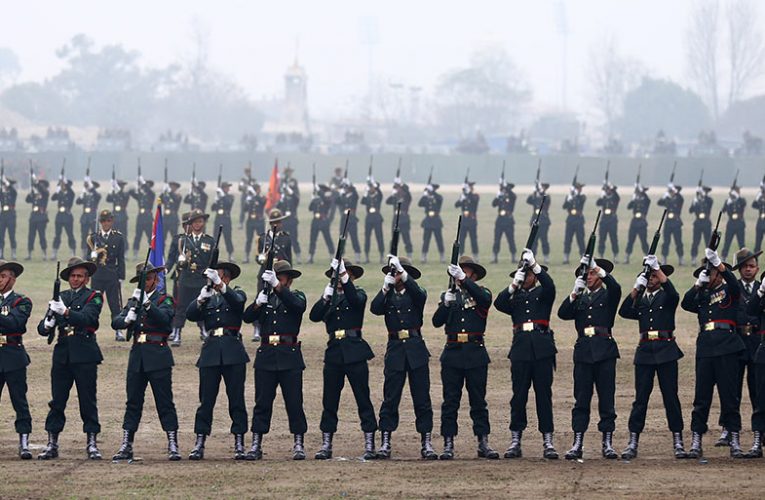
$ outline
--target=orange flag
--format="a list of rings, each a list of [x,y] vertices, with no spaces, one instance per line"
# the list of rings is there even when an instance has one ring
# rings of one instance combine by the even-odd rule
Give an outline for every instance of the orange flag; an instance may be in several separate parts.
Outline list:
[[[265,208],[267,211],[273,208],[277,205],[280,200],[280,193],[278,163],[278,159],[276,159],[274,165],[272,172],[270,177],[266,203]]]

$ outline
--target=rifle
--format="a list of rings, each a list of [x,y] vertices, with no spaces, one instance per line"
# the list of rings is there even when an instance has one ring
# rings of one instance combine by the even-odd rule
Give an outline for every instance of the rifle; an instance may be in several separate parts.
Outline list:
[[[343,178],[345,182],[345,184],[348,184],[349,166],[349,159],[346,159],[345,165],[345,169]]]
[[[313,196],[317,196],[318,190],[316,180],[316,166],[315,161],[312,166],[312,176]]]
[[[500,183],[500,189],[504,188],[506,184],[505,172],[506,162],[507,161],[503,160],[502,168],[499,185]]]
[[[719,228],[720,223],[723,212],[723,210],[720,210],[714,229],[710,237],[707,247],[712,250],[716,251],[719,245],[721,238],[721,234]],[[712,268],[711,264],[708,260],[705,265],[705,269],[708,275]]]
[[[641,176],[642,163],[640,163],[638,167],[635,184],[634,193],[636,197],[640,192],[641,190],[640,180]]]
[[[373,156],[370,156],[370,162],[368,168],[367,183],[370,187],[373,183]]]
[[[138,284],[138,288],[141,292],[140,296],[140,300],[136,300],[133,296],[128,301],[127,307],[129,312],[131,307],[135,308],[136,318],[134,322],[127,327],[126,332],[126,340],[130,341],[132,337],[140,334],[140,326],[145,309],[142,305],[145,297],[145,288],[147,273],[146,269],[148,264],[151,252],[151,246],[147,251],[143,267],[140,273]]]
[[[604,188],[608,187],[609,185],[610,164],[610,160],[608,160],[604,178],[604,182],[603,184]]]
[[[467,185],[469,181],[469,177],[470,169],[469,166],[466,170],[466,173],[464,179],[464,184]]]
[[[219,165],[219,167],[217,181],[217,188],[221,188],[222,182],[222,172],[223,166],[221,162]]]
[[[192,167],[191,186],[192,192],[197,186],[196,167],[196,163],[194,162]]]
[[[457,229],[455,239],[452,246],[452,250],[450,264],[454,265],[458,265],[459,262],[460,248],[459,238],[461,230],[462,216],[461,214],[458,219]],[[457,286],[456,281],[451,275],[449,275],[448,284],[448,288],[452,293],[456,293]],[[462,304],[460,304],[455,300],[454,304],[450,305],[447,320],[447,322],[450,322],[452,318],[452,314],[455,308],[461,307]]]
[[[400,232],[399,223],[402,202],[398,201],[396,205],[395,217],[394,222],[389,251],[389,254],[393,256],[398,256],[398,248]],[[395,269],[391,268],[390,263],[390,257],[388,260],[389,273],[391,276],[395,276]],[[392,289],[388,292],[390,293],[393,291]]]
[[[535,185],[535,189],[537,192],[541,192],[541,182],[540,184],[541,168],[542,160],[540,157],[538,161],[538,166],[536,172]]]
[[[578,182],[578,173],[581,165],[577,164],[574,177],[573,176],[572,182],[572,186],[575,186]]]
[[[265,262],[263,266],[263,270],[273,270],[273,266],[275,251],[275,239],[276,233],[272,225],[269,233],[271,237],[270,241],[270,245],[267,251]],[[263,291],[268,295],[270,295],[272,291],[271,285],[268,283],[264,283],[263,287]]]
[[[669,181],[670,184],[674,185],[675,173],[676,171],[677,161],[675,161],[672,169]]]
[[[402,158],[400,157],[399,156],[398,163],[395,178],[396,179],[400,179],[401,172]]]
[[[731,189],[731,191],[737,188],[737,181],[739,174],[739,170],[737,169],[735,176],[730,189]]]
[[[163,179],[165,187],[169,186],[168,181],[168,161],[167,156],[164,161],[164,166]]]
[[[332,273],[330,284],[333,290],[332,298],[330,302],[332,306],[336,305],[336,300],[339,280],[339,263],[343,258],[346,240],[347,228],[350,217],[350,209],[345,211],[345,219],[342,227],[342,231],[336,249],[335,258],[338,262],[338,267]],[[333,307],[330,307],[327,312],[327,316],[332,313]]]
[[[212,249],[209,262],[207,268],[210,269],[215,269],[218,263],[219,257],[219,244],[223,228],[223,225],[219,225],[216,237],[215,245]],[[209,292],[212,288],[212,283],[209,279],[206,288]]]
[[[64,157],[62,161],[62,164],[59,177],[59,184],[62,188],[66,184],[65,173],[66,157]]]
[[[654,235],[649,250],[648,255],[655,255],[657,250],[661,235],[661,230],[667,214],[667,209],[665,209],[660,220],[660,222]],[[642,273],[645,277],[647,281],[650,278],[653,271],[650,266],[645,264]],[[640,286],[637,291],[637,292],[634,302],[636,305],[645,291],[645,286]]]
[[[586,264],[581,264],[577,272],[577,276],[580,276],[584,279],[586,279],[586,275],[592,262],[595,249],[596,238],[596,233],[599,222],[601,215],[601,210],[598,210],[597,216],[595,222],[593,229],[588,241],[585,253],[585,257],[589,260]]]
[[[138,157],[137,162],[137,184],[139,189],[143,186],[142,177],[142,173],[141,162],[140,157]]]
[[[112,165],[111,181],[112,193],[116,193],[118,190],[118,184],[116,179],[116,175],[115,164]],[[116,200],[114,204],[113,202],[113,209],[116,202]]]
[[[547,196],[543,194],[538,208],[536,211],[536,216],[532,222],[530,232],[526,242],[526,246],[524,248],[528,249],[532,248],[535,242],[538,233],[539,227],[539,219],[541,215]],[[519,260],[518,270],[522,270],[524,266],[523,259]]]
[[[698,188],[701,188],[703,185],[703,181],[704,169],[702,169],[699,177],[698,184]]]
[[[427,181],[427,185],[432,185],[432,179],[433,171],[434,167],[432,165],[430,171]]]
[[[52,300],[56,301],[60,300],[60,291],[61,283],[59,274],[60,272],[60,261],[57,261],[57,265],[53,288]],[[55,338],[55,325],[54,328],[48,333],[47,342],[50,346]],[[54,317],[54,314],[49,308],[46,314],[46,319],[49,320]]]

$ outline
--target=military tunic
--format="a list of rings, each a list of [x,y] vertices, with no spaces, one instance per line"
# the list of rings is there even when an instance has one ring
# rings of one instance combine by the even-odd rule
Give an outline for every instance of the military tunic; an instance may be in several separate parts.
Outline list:
[[[749,290],[744,280],[740,279],[738,281],[741,292],[741,297],[739,303],[739,311],[737,317],[737,330],[747,349],[741,353],[737,383],[737,393],[740,400],[742,399],[744,379],[747,383],[748,393],[751,405],[755,409],[757,399],[756,392],[757,384],[756,379],[757,365],[755,361],[757,351],[761,342],[761,337],[758,333],[761,327],[759,312],[749,313],[751,301],[757,302],[759,298],[757,292],[760,286],[760,281],[755,280],[748,284]]]
[[[728,218],[724,234],[724,240],[722,252],[723,259],[727,258],[733,239],[735,236],[739,249],[745,247],[745,231],[746,225],[744,217],[747,204],[744,198],[739,197],[735,199],[728,198],[724,204],[723,211],[727,214]]]
[[[68,245],[72,254],[76,254],[76,244],[73,229],[73,216],[71,212],[75,199],[75,195],[70,186],[62,189],[58,188],[51,197],[51,201],[55,201],[57,204],[56,210],[54,239],[52,245],[55,252],[60,248],[63,230],[66,234],[68,239]]]
[[[47,209],[49,197],[49,190],[38,183],[32,189],[26,197],[26,202],[31,205],[31,210],[29,220],[27,247],[30,257],[33,250],[36,237],[39,237],[40,247],[45,254],[47,248],[46,229],[48,221]]]
[[[208,202],[208,196],[201,185],[197,184],[191,188],[191,190],[183,199],[183,203],[189,205],[189,211],[197,210],[206,211]]]
[[[400,201],[401,203],[401,208],[399,220],[399,232],[404,244],[404,249],[407,255],[411,255],[413,251],[413,247],[411,237],[411,218],[409,213],[412,201],[412,196],[408,184],[402,184],[401,187],[392,194],[386,199],[386,205],[390,205],[394,207],[394,212],[392,222],[391,230],[393,230],[393,225],[395,222],[395,208]]]
[[[90,235],[94,245],[95,251],[99,255],[95,258],[90,258],[97,266],[96,271],[91,278],[93,287],[106,295],[110,311],[110,320],[116,318],[122,308],[121,298],[121,288],[120,281],[125,280],[125,237],[118,231],[113,229],[106,233],[99,231]]]
[[[444,254],[443,232],[443,223],[440,214],[443,202],[443,196],[436,192],[429,194],[424,194],[418,202],[418,206],[424,209],[425,216],[421,223],[423,230],[423,242],[422,251],[423,255],[427,254],[429,249],[431,237],[434,237],[437,249],[440,255]]]
[[[704,245],[710,240],[712,228],[712,223],[710,217],[713,204],[713,199],[706,194],[702,196],[695,196],[689,208],[689,212],[695,216],[693,224],[693,237],[690,252],[691,260],[695,262],[697,257],[699,244]]]
[[[112,204],[112,212],[114,219],[114,228],[122,234],[123,234],[126,240],[128,239],[128,219],[129,219],[127,211],[129,203],[131,197],[130,193],[120,189],[121,190],[109,192],[106,197],[106,202]]]
[[[139,190],[131,190],[130,195],[136,199],[138,206],[138,214],[136,218],[136,233],[133,240],[133,249],[134,255],[142,246],[142,244],[149,244],[151,240],[151,234],[153,227],[153,210],[156,200],[156,195],[149,184],[145,182]]]
[[[232,237],[232,227],[231,212],[233,208],[234,198],[233,194],[225,194],[218,197],[215,202],[211,205],[211,209],[215,214],[214,223],[216,234],[219,227],[222,226],[222,235],[225,243],[227,254],[232,255],[234,248]]]
[[[176,310],[173,319],[173,328],[180,329],[186,324],[186,311],[189,305],[197,296],[201,288],[207,284],[207,279],[204,273],[210,262],[210,257],[215,244],[214,238],[206,234],[195,235],[178,234],[169,248],[166,268],[171,269],[177,264],[176,274]],[[185,251],[186,261],[182,263],[178,261],[178,256]]]
[[[586,200],[586,195],[579,193],[567,195],[562,208],[567,211],[567,217],[565,223],[564,248],[564,255],[569,255],[571,251],[572,241],[575,237],[578,245],[579,253],[583,254],[585,249],[584,238],[584,226],[585,222],[583,212],[584,207]]]
[[[10,247],[14,254],[17,247],[16,240],[16,211],[17,191],[13,182],[8,185],[3,185],[0,189],[0,255],[5,251],[5,239],[6,231],[10,242]]]
[[[30,359],[23,345],[22,338],[27,329],[27,324],[32,308],[32,301],[27,297],[12,290],[0,296],[0,393],[6,385],[16,417],[14,425],[16,433],[23,434],[29,434],[32,430],[32,421],[27,398],[27,372],[26,368],[30,363]]]
[[[647,216],[651,203],[650,199],[643,191],[635,194],[628,204],[627,209],[632,211],[632,216],[628,232],[628,239],[626,249],[626,255],[632,254],[635,240],[639,239],[643,254],[648,254],[649,250],[649,244],[647,238]]]
[[[331,213],[334,203],[331,191],[321,191],[319,195],[315,196],[311,201],[308,208],[312,213],[309,244],[309,255],[312,256],[315,254],[317,239],[320,233],[323,236],[329,255],[333,255],[335,251],[332,237],[330,233],[331,218]]]
[[[101,199],[101,196],[94,187],[82,193],[74,202],[78,205],[82,205],[83,209],[80,219],[81,239],[81,247],[86,256],[89,252],[87,245],[87,237],[96,229],[97,221],[98,205]]]
[[[506,238],[511,253],[514,259],[517,251],[514,235],[514,229],[515,223],[513,214],[517,197],[515,193],[511,190],[504,190],[496,196],[492,202],[492,207],[497,207],[497,216],[495,220],[493,245],[492,252],[495,257],[499,254],[502,237]]]
[[[673,195],[666,193],[657,203],[659,207],[663,207],[667,209],[667,214],[662,232],[662,242],[661,253],[664,258],[662,260],[666,262],[666,256],[668,255],[671,242],[673,238],[679,259],[682,259],[684,255],[684,249],[682,237],[682,229],[683,223],[681,217],[684,200],[683,196],[678,193]]]
[[[459,236],[460,248],[465,249],[465,242],[466,236],[470,238],[472,254],[477,256],[479,252],[477,233],[477,213],[480,196],[476,193],[472,192],[464,193],[461,196],[455,203],[455,208],[460,208],[462,215],[462,223]]]
[[[611,190],[596,200],[596,205],[602,209],[602,214],[598,229],[598,246],[597,248],[598,254],[602,256],[605,252],[606,244],[606,240],[610,238],[611,247],[612,251],[615,256],[619,254],[618,229],[618,217],[617,212],[620,201],[620,197],[616,190]]]
[[[378,189],[373,192],[369,192],[361,199],[360,203],[366,207],[365,227],[364,238],[364,252],[368,259],[371,243],[371,236],[373,232],[377,243],[378,252],[381,256],[384,254],[383,231],[382,227],[383,219],[382,215],[380,211],[382,200],[382,192]]]

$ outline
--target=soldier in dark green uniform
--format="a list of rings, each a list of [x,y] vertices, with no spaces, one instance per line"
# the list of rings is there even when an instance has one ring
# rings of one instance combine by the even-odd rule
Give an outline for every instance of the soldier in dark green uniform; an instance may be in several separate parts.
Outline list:
[[[0,180],[2,186],[0,189],[0,259],[3,258],[5,250],[5,239],[6,231],[10,241],[11,255],[12,260],[16,258],[16,224],[17,220],[16,213],[16,203],[18,194],[15,186],[16,181],[3,176]]]
[[[384,374],[383,399],[379,414],[379,427],[381,431],[381,444],[377,454],[378,458],[386,459],[390,457],[392,452],[391,437],[399,423],[399,406],[404,385],[408,376],[415,414],[415,427],[424,442],[425,435],[432,434],[433,420],[433,413],[430,395],[429,361],[430,355],[421,332],[423,321],[423,312],[427,297],[427,292],[417,284],[416,280],[420,278],[421,272],[411,264],[410,260],[404,257],[389,256],[389,264],[381,269],[385,276],[383,286],[371,302],[370,311],[376,316],[384,316],[388,339],[384,363]]]
[[[606,246],[606,240],[610,238],[611,247],[614,257],[614,261],[618,260],[619,249],[618,236],[618,207],[620,203],[620,197],[617,191],[617,187],[609,182],[606,182],[602,188],[601,195],[596,201],[596,206],[602,207],[602,218],[598,227],[598,254],[601,258],[604,255]]]
[[[696,266],[699,244],[704,245],[708,242],[712,231],[712,222],[710,219],[711,210],[713,205],[713,200],[709,193],[712,187],[704,186],[699,186],[689,208],[689,213],[694,215],[692,234],[692,241],[690,251],[691,263]]]
[[[584,227],[585,221],[583,211],[587,196],[582,193],[583,183],[575,182],[570,188],[569,193],[566,197],[562,208],[567,211],[567,217],[565,223],[564,246],[564,257],[563,264],[568,264],[573,240],[575,237],[580,254],[583,254],[585,249],[584,234]]]
[[[366,206],[366,211],[364,237],[364,262],[369,264],[369,253],[373,234],[376,241],[381,263],[383,262],[384,255],[383,236],[383,218],[380,210],[383,198],[379,183],[373,180],[368,180],[365,195],[360,199],[360,204]]]
[[[146,274],[144,290],[136,288],[129,302],[112,322],[112,327],[116,330],[131,329],[133,344],[129,355],[126,379],[127,402],[123,423],[123,442],[112,460],[129,460],[133,458],[133,446],[135,434],[140,424],[147,385],[150,384],[162,429],[167,433],[168,443],[168,459],[172,461],[181,459],[178,448],[178,420],[175,406],[173,402],[172,379],[173,355],[167,341],[172,329],[171,323],[174,312],[174,303],[172,298],[156,288],[159,282],[159,273],[164,271],[164,267],[155,267],[149,262],[145,270]],[[138,284],[145,265],[141,263],[136,266],[136,275],[129,282]]]
[[[97,223],[97,215],[98,205],[101,199],[101,195],[97,191],[100,185],[98,182],[91,180],[89,176],[85,177],[83,191],[74,202],[78,205],[82,205],[83,209],[80,219],[81,239],[81,247],[83,251],[83,255],[88,255],[90,250],[87,246],[87,237],[95,230]]]
[[[243,199],[243,215],[246,219],[245,228],[246,234],[244,263],[250,263],[250,253],[257,236],[265,232],[265,217],[264,210],[266,199],[261,193],[261,188],[259,183],[254,183],[251,185],[247,186]]]
[[[232,260],[234,248],[232,237],[232,227],[231,212],[233,208],[234,200],[234,196],[229,192],[232,184],[228,182],[223,182],[216,190],[216,199],[211,206],[211,210],[215,213],[214,224],[215,229],[222,225],[222,236],[224,240],[228,256],[228,260]]]
[[[393,183],[393,193],[385,200],[385,204],[394,206],[394,219],[391,224],[395,223],[395,208],[400,201],[401,205],[400,215],[398,228],[402,239],[404,243],[404,249],[408,258],[412,259],[413,248],[411,238],[411,220],[409,212],[412,201],[412,196],[410,190],[409,185],[403,182],[401,178],[397,177]]]
[[[349,179],[343,179],[336,200],[336,207],[343,212],[350,210],[350,215],[347,228],[347,234],[350,239],[357,263],[361,261],[361,249],[358,234],[358,220],[357,211],[359,200],[359,195],[356,188]],[[344,220],[341,216],[340,225],[344,224]],[[340,231],[343,231],[341,226]]]
[[[16,414],[15,429],[19,436],[19,455],[21,459],[31,459],[32,455],[29,449],[29,435],[32,429],[32,422],[27,399],[27,367],[30,361],[22,341],[22,337],[26,332],[26,327],[32,308],[32,304],[29,298],[13,290],[17,279],[23,273],[24,267],[17,263],[0,260],[0,391],[7,386],[12,405]]]
[[[277,386],[281,389],[287,412],[290,433],[294,435],[293,460],[305,460],[304,439],[307,425],[303,404],[303,373],[305,366],[300,343],[298,339],[303,315],[307,306],[304,292],[291,289],[292,281],[301,275],[300,271],[293,269],[290,262],[282,260],[274,263],[273,270],[264,270],[262,277],[264,288],[259,293],[254,303],[245,310],[244,321],[250,323],[257,320],[262,326],[260,346],[257,351],[255,362],[255,402],[252,421],[252,446],[247,455],[247,460],[261,460],[263,435],[269,432]]]
[[[65,411],[72,387],[76,383],[80,413],[87,438],[86,451],[89,459],[100,460],[101,454],[97,446],[97,435],[100,431],[97,403],[97,380],[98,366],[103,359],[96,337],[103,300],[101,292],[88,288],[88,282],[96,270],[96,264],[73,257],[59,275],[62,280],[68,281],[70,289],[61,292],[59,301],[51,300],[48,305],[51,314],[44,317],[38,325],[38,333],[46,337],[57,332],[58,338],[53,353],[51,372],[52,399],[49,403],[50,410],[46,419],[45,428],[48,433],[48,444],[38,458],[44,460],[57,458],[59,454],[58,438],[66,422]]]
[[[206,186],[206,182],[202,181],[196,181],[191,184],[189,192],[183,199],[183,203],[190,205],[190,211],[199,210],[203,212],[206,211],[208,200],[208,196],[205,191]]]
[[[649,244],[647,240],[647,214],[650,207],[651,201],[647,194],[648,188],[636,182],[632,198],[627,205],[627,209],[633,212],[629,228],[625,255],[624,264],[629,264],[631,255],[636,239],[640,240],[641,249],[644,254],[647,254],[649,250]]]
[[[370,399],[368,361],[375,357],[367,342],[362,337],[362,329],[367,296],[365,291],[354,284],[363,275],[364,269],[348,261],[333,259],[325,275],[331,278],[336,270],[339,274],[339,282],[335,290],[330,283],[326,286],[321,298],[313,306],[308,317],[314,322],[324,322],[329,337],[324,357],[323,380],[323,408],[320,426],[322,433],[322,446],[314,458],[323,460],[332,458],[332,439],[337,430],[339,402],[346,376],[354,394],[365,442],[363,459],[367,460],[375,458],[375,433],[377,429],[376,415]]]
[[[429,250],[431,237],[435,239],[436,246],[440,257],[440,262],[445,263],[443,237],[443,223],[440,214],[443,202],[443,196],[438,192],[439,184],[432,183],[427,185],[418,203],[418,206],[424,208],[425,216],[421,223],[423,230],[423,242],[421,260],[422,264],[427,262],[427,255]]]
[[[326,185],[320,184],[316,193],[310,203],[308,208],[312,213],[309,243],[309,255],[307,263],[313,264],[317,241],[319,234],[323,236],[329,255],[334,255],[334,243],[330,234],[331,220],[332,213],[334,206],[334,192]]]
[[[478,457],[498,460],[499,454],[489,446],[488,439],[490,432],[489,414],[486,399],[486,389],[490,359],[485,346],[486,321],[492,301],[492,292],[476,283],[486,276],[485,268],[476,263],[471,257],[465,255],[459,258],[459,265],[449,264],[448,271],[454,286],[443,293],[431,322],[435,328],[445,327],[446,343],[440,359],[443,390],[443,401],[441,411],[441,433],[444,438],[444,451],[439,458],[446,460],[454,459],[454,439],[458,432],[457,419],[463,385],[467,389],[474,435],[478,438]],[[430,444],[430,433],[423,435],[422,456],[426,459],[435,459],[436,455]]]
[[[105,201],[112,204],[112,211],[114,218],[114,228],[122,234],[127,242],[128,236],[128,221],[129,219],[127,211],[131,196],[129,192],[125,190],[126,181],[114,179],[112,182],[112,189],[106,197]]]
[[[492,202],[492,206],[497,208],[497,218],[495,219],[494,236],[492,251],[492,263],[498,263],[498,255],[500,251],[501,241],[504,235],[508,243],[511,254],[511,261],[516,261],[516,248],[514,227],[515,223],[513,214],[517,197],[513,190],[515,185],[512,183],[506,183],[501,185],[499,190],[496,196]]]
[[[55,228],[54,239],[52,245],[52,260],[56,259],[61,242],[62,231],[66,232],[69,247],[72,255],[76,254],[76,244],[73,229],[73,216],[71,212],[75,197],[71,180],[59,179],[56,190],[51,197],[51,201],[55,201],[57,205],[55,221]]]
[[[544,263],[549,264],[550,247],[548,234],[551,223],[549,212],[550,203],[547,202],[542,206],[538,221],[539,226],[537,239],[533,243],[531,250],[536,253],[538,245],[541,247]],[[537,214],[540,210],[540,205],[544,197],[547,196],[547,191],[550,187],[550,183],[536,183],[534,192],[527,197],[526,203],[533,207],[533,212],[531,216],[530,223],[531,225],[536,219]]]
[[[667,262],[667,258],[672,240],[673,238],[678,255],[678,261],[680,266],[684,266],[684,249],[682,235],[682,229],[683,223],[681,218],[684,199],[680,192],[682,187],[669,182],[666,193],[658,201],[656,205],[667,208],[667,216],[663,228],[661,253],[663,262]]]
[[[152,189],[154,184],[153,180],[144,180],[143,177],[139,177],[138,184],[138,188],[134,190],[130,189],[130,196],[136,199],[138,207],[138,214],[136,218],[135,234],[133,241],[133,258],[138,259],[138,249],[144,244],[149,244],[151,239],[151,234],[153,227],[153,210],[155,203],[156,195]]]
[[[31,256],[34,249],[35,238],[39,236],[39,241],[43,256],[43,261],[47,260],[47,248],[46,229],[48,221],[47,209],[49,198],[49,183],[46,179],[33,180],[29,193],[26,198],[26,202],[31,205],[31,210],[29,218],[28,237],[28,251],[26,260],[31,260]]]
[[[298,228],[299,224],[298,211],[301,196],[298,182],[291,174],[295,171],[289,165],[283,170],[284,176],[280,183],[280,189],[281,197],[276,207],[284,214],[284,219],[283,224],[285,233],[289,235],[291,239],[291,246],[294,250],[297,264],[301,264],[301,251]]]
[[[763,435],[765,431],[765,327],[765,298],[765,272],[760,277],[760,285],[755,294],[748,303],[746,313],[750,315],[759,315],[758,319],[760,327],[757,335],[760,339],[760,343],[753,357],[753,362],[755,366],[755,381],[756,387],[754,391],[756,400],[753,405],[754,409],[751,421],[753,433],[753,446],[746,454],[746,458],[762,458]]]
[[[470,239],[472,253],[478,260],[479,250],[477,232],[477,212],[480,199],[480,195],[474,191],[475,182],[470,181],[463,184],[461,195],[453,206],[460,209],[462,214],[462,224],[460,230],[459,238],[460,248],[465,248],[465,240],[468,236]]]
[[[723,207],[723,211],[728,215],[728,219],[724,233],[725,233],[722,251],[722,255],[723,259],[727,259],[729,250],[734,237],[735,237],[738,244],[738,248],[743,248],[745,245],[745,229],[746,225],[744,217],[747,206],[747,201],[740,195],[740,187],[736,185],[732,187]]]
[[[163,212],[163,228],[164,232],[163,237],[167,243],[168,236],[171,239],[178,233],[178,229],[180,224],[179,212],[182,198],[178,191],[180,187],[180,183],[173,181],[169,181],[164,187],[162,192],[159,196],[159,200],[162,206]]]
[[[230,282],[238,277],[241,271],[237,265],[229,262],[219,262],[215,269],[206,269],[203,274],[209,281],[210,285],[202,286],[197,298],[188,305],[186,313],[189,320],[202,322],[207,334],[196,365],[199,369],[199,393],[200,403],[195,416],[194,432],[196,436],[195,444],[189,456],[190,460],[203,460],[206,439],[212,432],[213,412],[222,378],[225,384],[230,417],[232,421],[230,431],[234,436],[234,460],[241,460],[245,459],[244,444],[244,435],[247,429],[247,413],[244,395],[244,389],[247,363],[250,359],[243,345],[240,331],[247,294],[239,288],[232,286]]]
[[[114,218],[112,213],[108,210],[102,210],[99,215],[100,230],[88,236],[88,245],[91,249],[90,260],[98,266],[92,278],[92,284],[94,288],[104,293],[108,302],[111,320],[117,317],[122,307],[121,284],[125,277],[125,238],[119,231],[113,228]],[[115,330],[115,340],[124,342],[125,338],[120,330]]]

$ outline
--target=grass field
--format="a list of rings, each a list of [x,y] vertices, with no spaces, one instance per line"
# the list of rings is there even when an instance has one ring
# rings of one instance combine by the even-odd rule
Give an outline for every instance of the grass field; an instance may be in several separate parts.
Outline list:
[[[112,464],[109,459],[119,446],[125,397],[124,377],[129,345],[115,342],[109,328],[101,328],[99,342],[106,358],[99,371],[100,446],[106,460],[96,464],[85,460],[84,439],[74,391],[68,406],[69,423],[61,436],[61,459],[49,462],[17,460],[14,416],[7,394],[0,403],[0,459],[2,471],[1,498],[58,497],[260,497],[280,495],[294,497],[421,497],[438,498],[480,496],[612,497],[617,495],[678,497],[734,495],[742,498],[762,496],[762,460],[733,462],[725,449],[711,447],[716,436],[717,404],[713,409],[705,447],[708,463],[674,460],[658,387],[652,399],[645,433],[641,436],[640,457],[630,463],[601,460],[596,411],[586,440],[584,463],[541,460],[541,437],[537,431],[533,404],[529,406],[529,428],[524,436],[524,459],[487,462],[475,458],[475,442],[471,434],[466,395],[460,415],[461,432],[457,440],[457,460],[450,463],[419,461],[419,442],[408,390],[403,391],[401,428],[393,435],[394,460],[359,462],[363,442],[350,389],[344,392],[334,450],[336,459],[328,462],[288,460],[292,442],[280,396],[276,404],[271,433],[265,437],[265,456],[262,462],[234,462],[225,397],[220,397],[204,463],[192,463],[185,459],[193,444],[193,421],[197,403],[197,371],[194,365],[201,345],[194,328],[186,328],[183,346],[175,350],[174,391],[179,414],[183,461],[171,464],[165,460],[166,442],[151,399],[148,395],[142,424],[135,440],[136,454],[143,459],[132,464]],[[17,291],[30,295],[35,305],[25,341],[32,363],[28,369],[29,395],[34,427],[31,441],[36,455],[45,445],[44,423],[50,392],[51,347],[34,332],[50,294],[55,265],[35,258],[17,283]],[[489,373],[488,400],[492,425],[491,444],[503,452],[509,441],[509,401],[511,397],[508,352],[511,340],[507,317],[493,310],[488,318],[487,343],[492,360]],[[310,458],[320,445],[321,374],[325,335],[323,326],[310,323],[305,315],[301,337],[307,367],[304,378],[306,411],[308,418],[307,451]],[[571,445],[570,414],[572,403],[572,349],[575,337],[570,324],[552,318],[559,350],[554,393],[556,444],[562,455]],[[430,263],[424,266],[421,283],[429,292],[424,333],[431,352],[431,392],[435,413],[435,443],[439,452],[442,442],[439,433],[441,395],[438,359],[443,344],[442,332],[428,326],[440,292],[446,285],[445,265]],[[619,452],[627,442],[627,419],[634,392],[632,358],[638,335],[635,323],[618,320],[614,333],[623,355],[617,366],[617,447]],[[686,357],[680,361],[681,402],[688,429],[693,393],[695,317],[679,310],[677,337]],[[573,285],[572,266],[560,266],[563,226],[562,193],[555,193],[552,202],[552,274],[558,288],[556,308]],[[377,409],[381,400],[385,338],[381,319],[368,314],[364,332],[377,356],[370,364],[372,399]],[[326,250],[320,244],[316,265],[300,267],[305,273],[293,286],[306,292],[310,303],[317,299],[325,283]],[[482,262],[489,261],[495,211],[489,206],[495,187],[487,187],[482,196],[479,226]],[[504,246],[500,265],[487,265],[489,274],[483,283],[496,294],[508,284],[507,273],[515,267]],[[525,240],[530,208],[523,203],[527,189],[519,188],[516,240],[520,247]],[[445,240],[450,247],[456,223],[456,210],[451,208],[457,191],[445,194]],[[638,258],[629,266],[618,265],[614,273],[627,294],[638,271]],[[378,264],[370,265],[359,283],[372,295],[383,282]],[[248,265],[237,283],[254,299],[256,267]],[[680,268],[672,278],[681,293],[692,284],[691,267]],[[626,243],[628,188],[623,188],[620,234],[622,248]],[[19,258],[25,254],[27,211],[19,212]],[[301,207],[301,243],[307,249],[309,220],[305,199]],[[415,259],[419,259],[421,212],[413,208]],[[591,192],[586,211],[589,224],[594,220],[596,192]],[[755,214],[749,209],[747,243],[753,246]],[[741,405],[744,428],[749,429],[751,406],[747,400]],[[246,394],[249,410],[255,397],[250,366]],[[236,258],[241,259],[244,233],[235,230]],[[651,211],[649,232],[653,231],[661,212],[654,206]],[[690,217],[685,216],[686,256],[690,239]],[[391,216],[389,207],[385,210],[387,238]],[[247,339],[246,347],[254,359],[255,345]],[[743,443],[749,448],[751,432],[744,432]],[[657,198],[661,187],[649,191]],[[105,312],[101,324],[109,324]],[[751,201],[753,192],[743,193]]]

